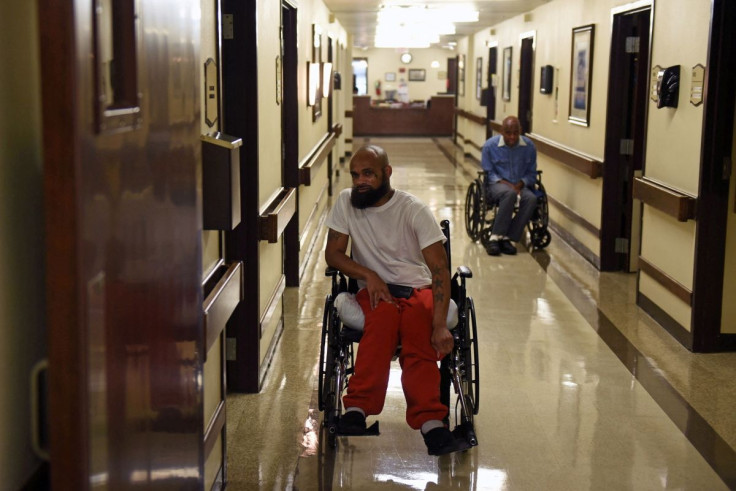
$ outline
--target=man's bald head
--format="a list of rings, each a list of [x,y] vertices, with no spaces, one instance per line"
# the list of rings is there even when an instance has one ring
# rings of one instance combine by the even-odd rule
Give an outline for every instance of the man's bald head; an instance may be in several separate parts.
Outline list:
[[[510,147],[514,147],[518,142],[520,137],[521,131],[521,126],[519,121],[516,116],[507,116],[502,123],[502,128],[501,133],[505,144]]]

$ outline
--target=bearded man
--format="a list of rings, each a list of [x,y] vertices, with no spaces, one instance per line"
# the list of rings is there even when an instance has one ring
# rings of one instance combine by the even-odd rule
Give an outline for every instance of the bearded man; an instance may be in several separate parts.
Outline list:
[[[441,455],[468,448],[455,438],[443,422],[449,410],[440,400],[440,375],[436,362],[452,350],[453,338],[447,326],[447,313],[450,297],[450,277],[442,230],[427,206],[409,193],[391,188],[390,180],[392,170],[386,153],[381,147],[366,144],[356,152],[349,163],[353,187],[340,192],[327,220],[328,234],[325,255],[327,264],[356,279],[360,288],[356,298],[365,316],[364,330],[355,364],[355,370],[343,400],[346,411],[339,420],[338,433],[345,435],[363,435],[366,431],[366,416],[379,415],[383,408],[389,377],[390,363],[398,345],[402,347],[399,359],[402,369],[402,384],[407,404],[406,419],[409,426],[421,432],[430,455]],[[351,254],[346,252],[351,241]]]

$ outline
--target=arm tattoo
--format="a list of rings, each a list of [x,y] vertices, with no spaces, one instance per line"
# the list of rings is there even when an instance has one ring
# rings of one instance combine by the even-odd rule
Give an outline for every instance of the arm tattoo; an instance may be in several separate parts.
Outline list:
[[[327,240],[330,241],[338,240],[342,234],[332,229],[328,230]]]
[[[442,273],[444,269],[442,265],[434,265],[432,269],[432,273],[433,283],[432,287],[433,291],[433,295],[435,304],[443,302],[445,297],[445,287]]]

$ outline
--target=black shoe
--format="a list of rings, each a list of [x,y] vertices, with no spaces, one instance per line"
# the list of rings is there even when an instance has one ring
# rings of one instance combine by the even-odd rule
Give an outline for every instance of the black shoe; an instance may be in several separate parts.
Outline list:
[[[486,250],[489,255],[493,256],[497,256],[501,254],[501,248],[498,240],[491,240],[486,247]]]
[[[465,442],[456,439],[450,431],[450,430],[444,427],[436,428],[423,435],[424,440],[428,450],[428,455],[443,455],[462,450],[468,449],[469,445]]]
[[[348,411],[339,418],[338,425],[338,434],[343,435],[354,435],[352,436],[364,435],[366,431],[366,417],[358,411]]]
[[[500,242],[500,251],[504,254],[510,255],[514,255],[518,253],[516,247],[511,244],[510,240],[506,239],[505,239],[501,241]]]

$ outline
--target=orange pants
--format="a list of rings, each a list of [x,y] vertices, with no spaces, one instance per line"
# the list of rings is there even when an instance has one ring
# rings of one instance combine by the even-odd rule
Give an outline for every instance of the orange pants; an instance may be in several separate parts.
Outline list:
[[[428,420],[442,420],[447,414],[448,408],[440,402],[439,388],[440,374],[437,366],[438,356],[430,341],[432,330],[433,302],[432,290],[428,288],[415,291],[409,299],[394,299],[399,306],[381,301],[375,310],[371,310],[367,291],[363,289],[355,296],[365,315],[364,330],[355,364],[355,373],[350,379],[347,393],[343,399],[344,407],[359,407],[368,415],[378,415],[383,409],[389,377],[390,363],[399,341],[402,347],[399,359],[402,370],[402,385],[407,404],[406,420],[410,427],[417,430]]]

